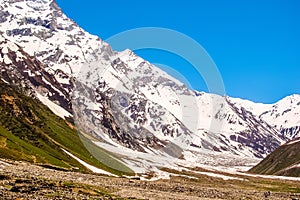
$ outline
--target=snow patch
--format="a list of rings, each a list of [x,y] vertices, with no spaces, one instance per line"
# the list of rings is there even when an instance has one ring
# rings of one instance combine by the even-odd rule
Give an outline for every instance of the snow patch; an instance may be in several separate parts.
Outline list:
[[[7,54],[5,54],[4,57],[4,63],[7,65],[12,64],[12,62],[10,58],[9,58]]]
[[[4,83],[9,84],[9,82],[8,82],[2,78],[1,79]]]
[[[73,115],[58,105],[49,100],[48,98],[36,92],[36,95],[39,100],[45,105],[55,114],[64,119],[66,118],[64,117],[69,117]]]
[[[208,176],[218,178],[220,178],[224,180],[238,180],[242,181],[245,179],[229,176],[228,176],[216,173],[209,172],[205,172],[193,171],[195,173]]]
[[[286,145],[289,145],[294,144],[300,142],[300,138],[298,138],[298,139],[290,141],[291,142],[286,143]]]
[[[118,177],[117,175],[113,174],[98,168],[91,165],[87,163],[75,156],[69,152],[62,148],[61,148],[63,151],[76,160],[81,164],[90,170],[95,173],[107,175],[111,176]]]

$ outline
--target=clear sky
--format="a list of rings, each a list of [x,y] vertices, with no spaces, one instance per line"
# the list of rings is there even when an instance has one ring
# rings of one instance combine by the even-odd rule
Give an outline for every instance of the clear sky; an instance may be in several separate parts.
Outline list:
[[[87,31],[98,36],[104,40],[120,32],[130,29],[142,27],[162,27],[172,29],[183,33],[191,37],[201,44],[210,55],[218,67],[223,78],[227,95],[251,100],[257,102],[272,103],[288,95],[295,93],[300,94],[300,1],[296,0],[196,0],[153,0],[149,1],[135,0],[93,0],[75,1],[57,0],[58,5],[62,8],[65,13]],[[206,86],[200,77],[194,77],[193,73],[186,70],[188,63],[182,59],[166,52],[155,50],[142,50],[135,52],[140,56],[154,63],[161,63],[170,66],[186,76],[193,88],[202,91],[207,91]]]

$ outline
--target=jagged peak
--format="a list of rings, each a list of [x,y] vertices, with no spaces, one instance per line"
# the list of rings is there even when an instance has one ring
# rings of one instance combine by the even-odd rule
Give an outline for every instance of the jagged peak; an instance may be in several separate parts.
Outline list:
[[[56,10],[60,10],[60,9],[57,5],[55,0],[0,0],[0,1],[4,8],[13,6],[17,8],[18,9],[25,9],[29,8],[34,10],[37,11],[48,11],[54,8]]]
[[[137,56],[133,51],[129,49],[125,49],[125,50],[119,53],[119,56],[136,57]]]
[[[40,4],[49,4],[53,2],[55,0],[26,0],[26,2],[34,2]]]

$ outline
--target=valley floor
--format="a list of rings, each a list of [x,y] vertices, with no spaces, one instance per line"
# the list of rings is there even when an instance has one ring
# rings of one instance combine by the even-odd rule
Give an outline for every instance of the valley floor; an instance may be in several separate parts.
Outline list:
[[[124,178],[109,177],[92,174],[84,174],[77,172],[60,171],[26,163],[16,161],[0,160],[0,199],[98,199],[194,199],[286,199],[300,199],[300,181],[277,180],[254,177],[250,177],[241,175],[236,175],[236,179],[232,180],[226,180],[219,178],[207,176],[199,173],[191,174],[191,172],[177,172],[173,170],[168,171],[174,175],[169,180],[146,181]],[[270,190],[270,196],[266,198],[263,193]],[[187,178],[191,176],[192,174],[193,178]]]

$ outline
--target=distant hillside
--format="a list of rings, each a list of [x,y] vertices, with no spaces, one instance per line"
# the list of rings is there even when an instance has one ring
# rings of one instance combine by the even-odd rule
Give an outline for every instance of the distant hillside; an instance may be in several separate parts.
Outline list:
[[[71,122],[68,122],[57,116],[53,113],[45,106],[37,100],[27,96],[20,91],[15,87],[10,86],[0,80],[0,157],[16,160],[21,160],[64,169],[78,169],[84,172],[88,171],[87,169],[74,159],[65,153],[61,148],[66,150],[82,160],[92,165],[110,172],[121,175],[122,173],[105,166],[96,159],[87,151],[80,138],[76,130],[72,126]],[[96,150],[103,158],[112,159],[108,154],[108,153],[95,146],[94,150]],[[132,172],[120,163],[117,164],[123,167],[122,171]]]
[[[253,173],[265,174],[278,175],[289,176],[300,177],[300,138],[297,138],[293,140],[280,147],[268,156],[257,165],[253,168],[249,171]]]

